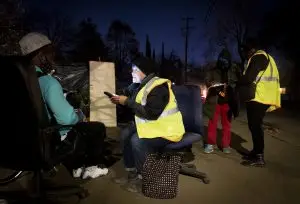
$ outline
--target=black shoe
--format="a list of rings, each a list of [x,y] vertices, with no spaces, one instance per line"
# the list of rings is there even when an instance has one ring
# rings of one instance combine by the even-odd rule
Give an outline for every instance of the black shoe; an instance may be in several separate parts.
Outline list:
[[[256,156],[251,159],[247,160],[242,162],[241,164],[245,166],[261,167],[264,167],[265,166],[265,162],[264,159],[263,154],[257,154]]]

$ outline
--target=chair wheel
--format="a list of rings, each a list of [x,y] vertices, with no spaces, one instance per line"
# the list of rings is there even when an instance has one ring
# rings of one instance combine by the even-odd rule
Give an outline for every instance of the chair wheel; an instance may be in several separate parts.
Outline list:
[[[210,182],[211,181],[207,178],[203,178],[203,183],[205,184],[209,184]]]
[[[90,194],[89,194],[88,190],[84,189],[82,191],[77,194],[77,197],[78,195],[79,199],[83,199],[87,198]]]

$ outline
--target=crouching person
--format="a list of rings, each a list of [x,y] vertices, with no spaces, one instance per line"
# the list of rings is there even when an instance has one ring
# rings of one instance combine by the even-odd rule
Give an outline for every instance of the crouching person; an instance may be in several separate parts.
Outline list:
[[[55,53],[51,42],[48,37],[39,33],[29,33],[22,38],[19,42],[22,54],[30,58],[33,66],[36,70],[39,79],[39,83],[43,99],[48,115],[49,119],[53,125],[75,125],[71,128],[67,128],[60,131],[62,141],[58,151],[62,153],[69,152],[74,152],[68,160],[63,163],[72,172],[74,177],[91,178],[95,178],[99,176],[107,174],[108,170],[109,169],[97,167],[104,162],[103,156],[104,142],[106,131],[104,124],[97,122],[84,122],[84,118],[85,118],[80,110],[75,110],[74,107],[69,104],[64,95],[62,87],[58,81],[51,75],[52,72]],[[82,157],[76,152],[83,152]]]
[[[120,104],[132,109],[135,115],[135,121],[121,132],[121,143],[123,150],[123,156],[125,168],[128,173],[128,176],[124,178],[117,178],[114,182],[121,184],[127,183],[127,190],[131,192],[139,192],[141,185],[141,173],[147,154],[147,153],[161,151],[167,145],[173,142],[177,142],[181,140],[185,132],[181,113],[178,109],[176,100],[173,92],[171,88],[171,84],[170,80],[156,77],[151,71],[154,67],[153,62],[146,58],[138,58],[133,62],[132,69],[132,76],[135,82],[140,84],[140,85],[135,94],[130,97],[121,95],[112,97],[111,101],[116,104]]]

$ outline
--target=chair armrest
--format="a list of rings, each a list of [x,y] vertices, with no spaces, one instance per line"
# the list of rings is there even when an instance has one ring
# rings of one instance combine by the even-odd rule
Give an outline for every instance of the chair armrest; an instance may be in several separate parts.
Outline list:
[[[76,125],[54,125],[46,128],[41,131],[40,140],[40,149],[41,157],[43,164],[43,169],[47,170],[51,170],[52,168],[63,160],[65,156],[58,153],[58,149],[57,148],[61,143],[61,137],[58,131],[64,128],[71,128],[75,126]]]

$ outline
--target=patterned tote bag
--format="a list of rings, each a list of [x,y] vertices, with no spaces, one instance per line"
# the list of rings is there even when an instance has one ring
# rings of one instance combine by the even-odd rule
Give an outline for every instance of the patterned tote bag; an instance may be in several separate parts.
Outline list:
[[[178,189],[178,185],[179,173],[180,169],[181,155],[177,153],[153,153],[148,155],[144,164],[142,174],[143,183],[142,186],[142,193],[147,197],[158,199],[171,199],[177,196]]]

